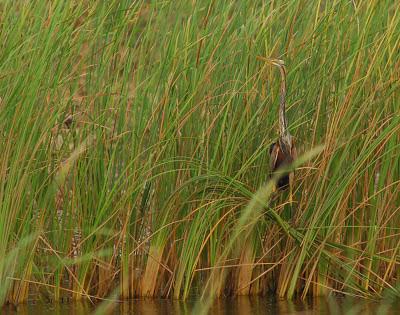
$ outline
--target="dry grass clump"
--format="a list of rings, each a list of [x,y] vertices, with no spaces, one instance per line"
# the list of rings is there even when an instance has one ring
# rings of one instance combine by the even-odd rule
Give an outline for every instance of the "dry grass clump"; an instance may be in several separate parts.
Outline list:
[[[334,292],[365,297],[399,294],[400,200],[399,14],[393,1],[204,1],[72,1],[10,1],[0,5],[1,38],[0,63],[0,267],[0,300],[16,303],[43,296],[51,300],[87,298],[91,300],[105,298],[116,289],[121,299],[137,296],[164,296],[186,299],[190,294],[221,295],[276,294],[281,297],[324,295]],[[256,60],[257,54],[285,59],[288,70],[288,114],[299,152],[310,154],[298,163],[293,203],[288,203],[287,193],[270,195],[268,180],[268,147],[276,137],[279,82],[276,74]],[[323,151],[312,149],[323,143]]]

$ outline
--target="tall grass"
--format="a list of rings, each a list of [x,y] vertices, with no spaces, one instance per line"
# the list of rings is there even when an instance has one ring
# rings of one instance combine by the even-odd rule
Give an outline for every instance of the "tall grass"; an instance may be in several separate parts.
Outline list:
[[[67,298],[104,298],[117,288],[122,299],[137,296],[164,296],[186,299],[190,294],[245,295],[274,293],[282,297],[325,295],[336,292],[365,297],[399,294],[400,204],[400,118],[399,91],[400,17],[395,2],[388,0],[358,1],[126,1],[3,1],[0,6],[0,167],[0,283],[10,283],[0,302],[24,302],[36,292],[52,300]],[[254,211],[249,226],[242,218],[253,195],[268,180],[268,147],[277,137],[278,72],[256,60],[257,55],[278,57],[285,60],[288,70],[288,116],[299,152],[306,152],[323,143],[324,151],[296,170],[294,202],[290,204],[286,193],[273,194],[265,203],[263,211]],[[23,241],[17,257],[12,249]]]

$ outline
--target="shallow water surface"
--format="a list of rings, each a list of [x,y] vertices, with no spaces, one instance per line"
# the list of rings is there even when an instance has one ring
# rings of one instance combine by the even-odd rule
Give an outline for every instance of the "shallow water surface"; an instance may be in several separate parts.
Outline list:
[[[210,309],[209,314],[224,315],[240,315],[275,314],[279,315],[298,314],[358,314],[367,315],[384,314],[391,315],[400,314],[400,301],[396,302],[376,302],[361,300],[337,298],[331,298],[327,299],[323,298],[309,300],[305,302],[301,301],[288,301],[265,297],[241,297],[233,299],[225,299],[216,301]],[[194,308],[198,301],[194,299],[185,302],[165,299],[138,299],[120,303],[113,303],[108,305],[100,314],[111,314],[115,315],[130,314],[150,315],[163,314],[173,314],[179,315],[194,314]],[[96,308],[101,305],[94,306],[88,303],[76,303],[69,303],[51,304],[41,303],[20,305],[16,308],[8,307],[3,308],[2,314],[35,314],[74,315],[96,314]]]

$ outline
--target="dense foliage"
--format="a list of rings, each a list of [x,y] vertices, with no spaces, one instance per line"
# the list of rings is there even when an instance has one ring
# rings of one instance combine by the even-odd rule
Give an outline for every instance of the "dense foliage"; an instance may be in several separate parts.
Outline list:
[[[0,272],[1,301],[22,302],[34,293],[51,299],[107,297],[116,287],[122,299],[134,296],[167,296],[186,299],[190,294],[276,294],[283,297],[322,295],[337,291],[356,296],[399,295],[400,203],[400,92],[400,14],[395,0],[357,1],[256,0],[250,1],[144,1],[113,0],[107,1],[3,1],[0,5]],[[288,69],[288,118],[299,152],[308,154],[296,170],[294,200],[290,204],[287,193],[272,193],[268,178],[268,148],[277,136],[277,105],[279,101],[279,72],[256,59],[257,54],[283,59]],[[311,151],[322,144],[324,149]]]

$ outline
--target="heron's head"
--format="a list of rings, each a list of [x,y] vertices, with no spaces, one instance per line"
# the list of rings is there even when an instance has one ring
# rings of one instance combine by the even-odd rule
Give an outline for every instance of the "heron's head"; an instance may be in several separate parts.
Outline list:
[[[266,63],[280,67],[285,66],[284,61],[280,59],[272,58],[268,58],[261,56],[260,56],[255,57],[259,60],[266,62]]]

